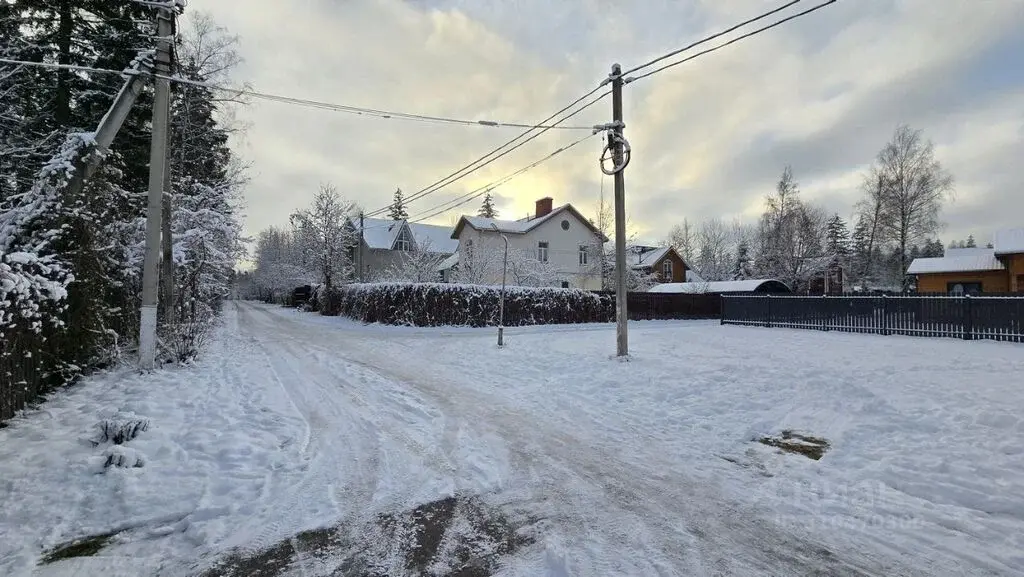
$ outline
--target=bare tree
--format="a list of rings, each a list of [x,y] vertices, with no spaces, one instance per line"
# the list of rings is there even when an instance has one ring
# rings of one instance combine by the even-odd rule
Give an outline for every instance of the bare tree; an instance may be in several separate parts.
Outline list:
[[[879,153],[868,177],[869,181],[877,182],[878,197],[875,201],[878,208],[877,226],[883,237],[896,243],[903,288],[907,289],[908,281],[905,276],[910,245],[923,240],[940,229],[939,214],[943,203],[953,192],[953,178],[935,157],[933,143],[923,138],[922,131],[912,129],[904,124],[896,128],[891,140]]]
[[[728,279],[731,273],[731,249],[732,245],[730,232],[720,219],[712,218],[702,222],[696,237],[697,244],[696,267],[703,279],[710,281],[720,281]]]
[[[305,260],[316,273],[325,290],[324,294],[329,293],[337,280],[350,277],[352,273],[352,264],[346,252],[353,239],[351,229],[345,226],[346,218],[351,213],[352,205],[342,200],[334,187],[329,185],[322,185],[310,208],[296,213],[292,217],[297,239]]]
[[[377,279],[380,280],[398,282],[412,282],[419,283],[436,281],[439,277],[438,266],[448,255],[434,251],[429,240],[424,240],[411,250],[402,252],[399,261],[386,269]]]
[[[674,248],[686,262],[693,262],[697,253],[697,233],[695,229],[688,220],[684,218],[683,222],[673,227],[665,240],[665,244]]]

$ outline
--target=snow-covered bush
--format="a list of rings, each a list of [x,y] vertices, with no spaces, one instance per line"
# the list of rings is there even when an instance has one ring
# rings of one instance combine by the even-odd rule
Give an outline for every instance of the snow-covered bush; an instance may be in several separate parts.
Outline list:
[[[344,315],[365,323],[424,326],[493,326],[498,324],[501,296],[501,287],[431,283],[377,283],[373,284],[351,284],[333,290],[325,296],[324,314]],[[507,287],[505,296],[504,325],[509,326],[598,322],[608,322],[614,319],[614,300],[610,296],[577,289]]]

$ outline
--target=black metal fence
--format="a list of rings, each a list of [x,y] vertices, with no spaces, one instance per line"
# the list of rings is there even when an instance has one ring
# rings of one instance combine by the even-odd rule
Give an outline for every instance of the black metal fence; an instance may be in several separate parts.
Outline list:
[[[725,324],[843,331],[849,332],[961,338],[966,340],[983,339],[1018,342],[1024,342],[1024,297],[1018,296],[873,296],[814,297],[794,296],[745,296],[723,295],[721,323]]]
[[[629,292],[627,298],[627,312],[630,320],[692,319],[720,319],[722,299],[716,294],[649,293],[645,292]],[[602,294],[614,300],[616,294],[608,292]]]

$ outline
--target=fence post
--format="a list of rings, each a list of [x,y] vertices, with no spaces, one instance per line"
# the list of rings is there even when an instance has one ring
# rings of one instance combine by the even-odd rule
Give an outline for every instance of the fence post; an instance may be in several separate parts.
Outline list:
[[[969,294],[965,294],[964,298],[963,313],[963,334],[962,336],[964,340],[973,340],[973,314],[972,299]]]
[[[725,311],[726,313],[725,304],[725,297],[724,293],[719,295],[720,315],[719,313],[720,319],[720,325],[725,325]]]
[[[772,301],[771,294],[766,295],[767,303],[767,322],[766,324],[767,328],[772,328],[772,307],[771,305]]]
[[[890,335],[889,326],[889,300],[887,295],[883,294],[882,297],[883,303],[882,326],[882,335]]]
[[[829,312],[827,298],[827,294],[822,294],[822,330],[827,331],[829,330]]]

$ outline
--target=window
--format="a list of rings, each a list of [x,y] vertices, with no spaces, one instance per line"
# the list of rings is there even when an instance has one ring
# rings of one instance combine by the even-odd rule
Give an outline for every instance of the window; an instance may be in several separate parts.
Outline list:
[[[569,230],[570,226],[570,224],[568,220],[563,219],[560,224],[562,230],[567,231]]]
[[[549,258],[549,242],[538,242],[538,255],[537,259],[541,262],[548,262]]]
[[[467,259],[471,260],[473,255],[473,243],[472,239],[468,239],[466,242],[466,255]]]
[[[578,257],[580,266],[586,266],[588,263],[588,247],[585,245],[579,245],[579,255]]]
[[[977,282],[952,282],[947,284],[947,288],[948,292],[955,295],[974,294],[978,294],[982,292],[982,284]]]
[[[671,280],[673,277],[673,268],[671,260],[666,259],[662,265],[662,272],[663,280]]]
[[[570,288],[570,283],[567,281],[561,281],[561,288],[566,289]]]
[[[403,227],[395,243],[395,250],[404,251],[410,251],[412,248],[412,244],[408,229]]]

